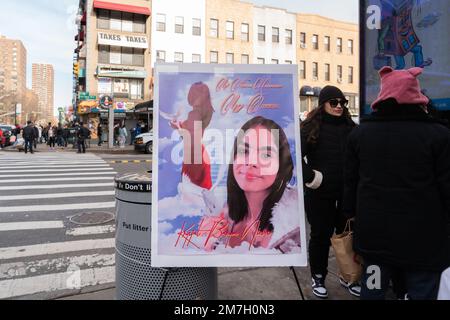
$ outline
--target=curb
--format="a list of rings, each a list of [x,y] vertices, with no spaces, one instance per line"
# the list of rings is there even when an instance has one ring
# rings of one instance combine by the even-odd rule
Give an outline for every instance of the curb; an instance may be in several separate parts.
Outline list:
[[[117,161],[107,161],[107,163],[112,164],[125,164],[132,163],[136,164],[141,163],[152,163],[152,160],[121,160]]]

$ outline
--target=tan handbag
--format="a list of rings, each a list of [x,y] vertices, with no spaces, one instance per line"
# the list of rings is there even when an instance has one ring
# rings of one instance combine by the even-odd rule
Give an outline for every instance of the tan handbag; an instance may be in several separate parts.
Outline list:
[[[331,239],[331,243],[334,250],[335,255],[341,277],[348,283],[355,283],[360,281],[362,273],[362,260],[353,250],[353,232],[351,229],[351,221],[353,220],[348,220],[345,228],[343,233],[338,235],[334,235]]]

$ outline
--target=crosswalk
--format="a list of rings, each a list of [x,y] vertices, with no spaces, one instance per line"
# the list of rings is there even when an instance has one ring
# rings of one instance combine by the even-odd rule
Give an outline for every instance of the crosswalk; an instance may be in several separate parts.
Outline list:
[[[101,211],[114,213],[115,206],[113,181],[116,173],[103,159],[91,154],[76,155],[67,153],[43,153],[28,155],[18,153],[0,152],[0,299],[12,299],[37,296],[53,297],[61,293],[93,286],[112,284],[115,280],[114,239],[115,228],[114,221],[107,224],[86,226],[74,224],[69,218],[85,212]]]

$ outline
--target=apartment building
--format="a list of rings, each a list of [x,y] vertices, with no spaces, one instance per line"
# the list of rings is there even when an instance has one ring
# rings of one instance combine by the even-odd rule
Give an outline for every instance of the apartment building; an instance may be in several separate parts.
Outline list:
[[[297,21],[296,14],[285,11],[287,10],[269,7],[254,7],[253,12],[253,44],[254,56],[253,63],[258,64],[296,64],[296,44],[297,40],[296,36]]]
[[[206,0],[206,63],[250,64],[254,60],[253,49],[253,28],[254,22],[253,5],[249,3],[233,0]]]
[[[359,30],[356,24],[347,23],[316,15],[302,14],[297,14],[297,57],[296,62],[299,68],[299,83],[300,89],[301,111],[308,111],[317,106],[320,89],[327,85],[333,85],[339,87],[345,94],[350,102],[349,107],[352,114],[358,114],[359,110]]]
[[[178,0],[172,0],[168,1],[152,1],[152,38],[151,42],[152,60],[152,66],[157,62],[198,63],[205,63],[206,39],[205,41],[206,13],[205,9],[206,5],[205,0],[196,0],[192,1]]]
[[[32,91],[38,96],[37,117],[41,120],[48,122],[53,120],[54,116],[54,69],[52,65],[48,64],[42,64],[32,63]]]

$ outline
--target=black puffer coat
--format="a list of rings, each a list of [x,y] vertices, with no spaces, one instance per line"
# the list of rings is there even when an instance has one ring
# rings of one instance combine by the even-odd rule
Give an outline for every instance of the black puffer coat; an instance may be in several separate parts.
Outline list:
[[[321,172],[323,176],[323,180],[319,188],[315,190],[305,187],[305,192],[314,192],[322,197],[341,200],[344,186],[343,178],[345,149],[348,136],[355,124],[343,117],[336,117],[323,112],[322,117],[322,123],[318,140],[315,144],[307,143],[307,133],[304,127],[301,131],[301,140],[303,176],[304,183],[309,183],[313,180],[315,175],[314,170]],[[307,157],[307,163],[303,160]]]
[[[346,160],[346,177],[344,203],[344,212],[350,216],[356,216],[354,240],[354,248],[357,253],[372,260],[413,270],[440,271],[448,265],[448,246],[446,227],[450,214],[450,130],[426,115],[423,111],[416,109],[413,114],[393,116],[374,115],[361,121],[361,125],[350,134]]]

